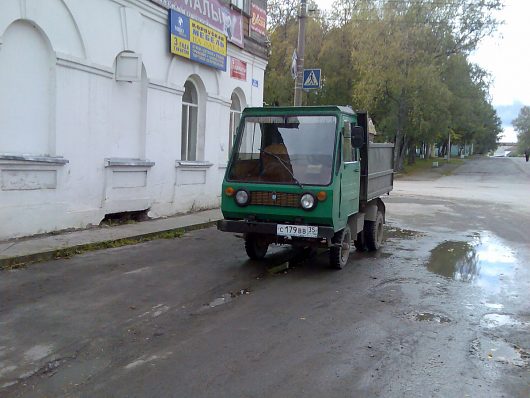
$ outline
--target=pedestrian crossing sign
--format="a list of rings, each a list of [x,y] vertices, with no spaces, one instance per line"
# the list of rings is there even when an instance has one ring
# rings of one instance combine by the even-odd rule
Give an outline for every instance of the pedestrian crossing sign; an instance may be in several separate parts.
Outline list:
[[[303,89],[319,89],[321,86],[321,69],[304,69],[303,74]]]

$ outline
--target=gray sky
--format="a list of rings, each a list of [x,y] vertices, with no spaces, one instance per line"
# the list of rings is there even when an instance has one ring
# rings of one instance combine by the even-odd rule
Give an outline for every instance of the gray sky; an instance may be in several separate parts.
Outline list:
[[[493,104],[498,110],[499,116],[503,117],[504,136],[503,141],[512,142],[516,141],[516,135],[511,124],[512,116],[517,114],[522,105],[530,105],[530,46],[528,42],[530,38],[530,0],[505,0],[506,7],[499,13],[499,18],[505,22],[500,28],[497,34],[484,40],[475,53],[471,55],[471,60],[480,65],[492,74],[494,81],[490,92],[492,96]]]
[[[498,15],[499,19],[505,22],[494,36],[488,38],[483,41],[476,52],[471,55],[471,61],[478,64],[489,72],[492,76],[494,81],[490,91],[493,105],[498,109],[499,116],[503,119],[504,136],[501,140],[507,142],[516,142],[516,134],[511,125],[511,121],[522,105],[530,105],[530,42],[530,0],[504,0],[505,7]],[[321,9],[329,9],[333,0],[315,0]]]

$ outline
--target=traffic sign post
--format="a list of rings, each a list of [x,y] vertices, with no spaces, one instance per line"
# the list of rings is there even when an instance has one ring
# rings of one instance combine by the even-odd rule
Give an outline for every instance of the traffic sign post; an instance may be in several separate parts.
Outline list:
[[[315,89],[319,89],[321,86],[321,69],[304,69],[303,72],[303,88],[304,90]]]

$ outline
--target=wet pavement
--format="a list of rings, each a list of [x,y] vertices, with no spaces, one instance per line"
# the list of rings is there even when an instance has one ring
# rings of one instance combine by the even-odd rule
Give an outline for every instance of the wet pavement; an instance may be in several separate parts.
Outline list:
[[[287,396],[292,397],[530,397],[530,187],[530,166],[519,159],[476,159],[465,164],[452,175],[433,180],[396,181],[396,190],[387,199],[387,241],[378,253],[353,253],[348,265],[342,272],[327,269],[327,252],[273,248],[262,263],[247,260],[241,238],[210,229],[189,233],[180,239],[156,241],[92,253],[2,273],[0,280],[0,396],[227,397]]]

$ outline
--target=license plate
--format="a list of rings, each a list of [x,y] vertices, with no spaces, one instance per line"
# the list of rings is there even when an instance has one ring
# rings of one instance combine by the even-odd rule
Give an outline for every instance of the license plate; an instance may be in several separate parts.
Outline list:
[[[300,237],[317,238],[318,236],[318,226],[295,225],[291,225],[277,224],[277,236],[283,236]]]

